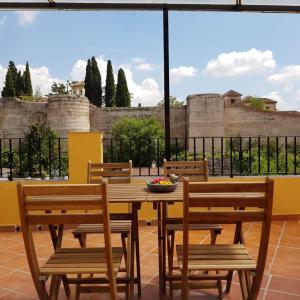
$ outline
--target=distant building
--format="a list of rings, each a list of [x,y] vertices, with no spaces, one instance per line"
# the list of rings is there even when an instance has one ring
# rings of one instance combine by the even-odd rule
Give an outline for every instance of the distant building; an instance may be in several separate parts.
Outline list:
[[[277,103],[277,101],[268,98],[260,97],[258,98],[250,96],[249,96],[242,98],[242,103],[247,106],[251,106],[251,99],[255,98],[256,99],[264,104],[265,108],[265,110],[272,111],[277,111],[276,105]]]
[[[72,95],[83,96],[85,95],[84,82],[85,81],[75,81],[70,84],[71,92]]]

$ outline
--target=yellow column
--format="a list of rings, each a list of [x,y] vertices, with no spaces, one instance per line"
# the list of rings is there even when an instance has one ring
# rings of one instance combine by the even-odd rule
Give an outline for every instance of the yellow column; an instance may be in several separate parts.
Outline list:
[[[69,183],[87,183],[87,162],[90,160],[97,163],[103,162],[103,152],[102,141],[103,137],[102,133],[96,132],[72,132],[68,134],[68,141],[69,163]]]

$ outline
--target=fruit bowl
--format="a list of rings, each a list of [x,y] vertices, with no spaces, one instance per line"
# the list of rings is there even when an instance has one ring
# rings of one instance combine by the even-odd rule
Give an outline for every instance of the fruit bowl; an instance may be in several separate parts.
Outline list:
[[[174,183],[167,181],[166,181],[162,178],[157,178],[151,181],[147,181],[147,185],[148,189],[150,192],[159,193],[166,193],[175,191],[178,185],[178,183]]]

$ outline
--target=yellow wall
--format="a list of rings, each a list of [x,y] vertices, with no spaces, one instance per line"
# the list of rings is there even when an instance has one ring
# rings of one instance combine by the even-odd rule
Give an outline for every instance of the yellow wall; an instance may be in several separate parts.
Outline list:
[[[102,139],[102,134],[98,132],[73,132],[68,134],[68,140],[69,162],[69,183],[87,183],[87,165],[88,159],[96,163],[99,162],[103,162]]]
[[[102,143],[102,133],[69,133],[69,180],[64,183],[87,183],[87,161],[91,160],[95,162],[102,162],[103,158]],[[281,177],[273,177],[275,182],[273,213],[275,215],[296,215],[300,216],[300,177]],[[20,225],[16,188],[16,182],[0,181],[0,226],[11,225]],[[155,219],[156,215],[151,203],[144,203],[138,217],[142,220],[150,220]],[[238,181],[263,180],[263,178],[243,177],[228,178],[210,177],[209,181]],[[180,215],[182,211],[182,205],[177,204],[170,208],[171,215]],[[127,211],[127,205],[114,205],[111,207],[114,212]],[[30,181],[28,182],[37,184],[42,183],[59,183],[50,181]],[[145,181],[144,179],[134,179],[139,182]]]

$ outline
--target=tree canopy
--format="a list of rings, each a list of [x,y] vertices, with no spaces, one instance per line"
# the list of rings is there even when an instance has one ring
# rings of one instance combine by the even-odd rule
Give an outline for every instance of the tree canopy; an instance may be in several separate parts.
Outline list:
[[[5,80],[5,87],[4,85],[1,95],[2,93],[2,97],[13,97],[15,96],[15,92],[14,85],[10,68],[8,68]]]
[[[118,79],[116,93],[116,100],[115,100],[117,108],[118,107],[131,107],[131,101],[130,94],[128,89],[127,82],[124,70],[121,67],[118,72]]]
[[[250,97],[250,100],[249,98],[248,102],[251,107],[254,107],[260,110],[266,110],[265,103],[264,103],[256,97]]]
[[[23,75],[24,87],[24,94],[28,96],[33,96],[33,92],[31,80],[31,76],[30,71],[29,64],[30,63],[26,62],[26,68]]]
[[[113,71],[111,60],[108,60],[107,67],[106,81],[105,92],[105,106],[107,107],[111,107],[115,106],[115,85]]]
[[[157,139],[159,139],[160,147],[162,150],[164,133],[163,129],[159,121],[153,117],[145,117],[141,118],[133,117],[127,117],[120,119],[113,124],[112,133],[112,138],[119,140],[119,142],[114,144],[114,156],[110,154],[110,160],[127,161],[132,158],[134,165],[146,166],[150,166],[152,161],[151,157],[156,157],[157,145]],[[148,154],[151,153],[151,156]]]
[[[184,104],[184,102],[179,100],[174,96],[170,96],[170,106],[173,107],[182,107]],[[164,99],[161,99],[157,104],[157,106],[161,107],[164,106]]]
[[[67,88],[65,84],[63,83],[59,83],[53,82],[52,86],[51,87],[51,94],[66,94],[67,92]]]
[[[102,90],[101,75],[95,57],[93,56],[92,58],[88,60],[86,68],[85,83],[85,95],[89,100],[90,102],[96,106],[101,107],[102,105]]]

